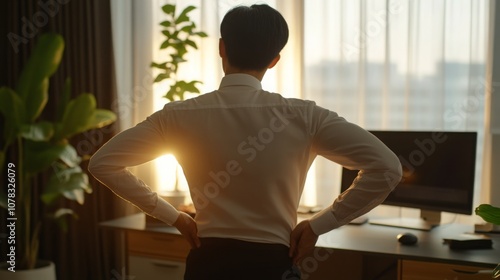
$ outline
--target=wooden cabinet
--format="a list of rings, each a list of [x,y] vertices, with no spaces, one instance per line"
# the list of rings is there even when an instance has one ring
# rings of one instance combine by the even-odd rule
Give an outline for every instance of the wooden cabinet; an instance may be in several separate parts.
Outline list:
[[[164,279],[178,280],[182,280],[184,276],[185,264],[182,262],[163,260],[155,258],[151,258],[131,255],[129,257],[129,276],[136,277],[133,279],[159,279],[161,276]]]
[[[190,249],[188,242],[179,235],[152,232],[138,231],[129,231],[127,237],[128,259],[128,265],[129,269],[128,274],[139,279],[155,279],[161,276],[165,279],[182,280],[184,275],[186,258]]]
[[[445,279],[454,280],[473,280],[492,279],[492,273],[491,269],[479,267],[440,263],[434,262],[429,262],[406,260],[401,260],[399,266],[400,275],[399,280],[441,280]]]

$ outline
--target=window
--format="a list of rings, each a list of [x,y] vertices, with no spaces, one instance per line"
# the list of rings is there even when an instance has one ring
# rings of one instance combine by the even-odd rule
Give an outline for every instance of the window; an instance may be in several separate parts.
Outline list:
[[[480,172],[484,125],[484,111],[486,82],[485,67],[488,18],[488,0],[423,1],[389,0],[283,0],[251,1],[223,0],[206,1],[200,0],[176,1],[180,9],[188,5],[193,5],[199,8],[191,13],[192,18],[199,22],[198,26],[210,36],[199,42],[200,50],[191,53],[187,64],[182,66],[180,73],[203,81],[202,92],[216,90],[223,75],[218,54],[219,25],[227,10],[239,4],[267,3],[282,12],[290,27],[290,39],[277,66],[266,75],[263,82],[264,89],[279,92],[287,97],[299,97],[316,101],[319,105],[337,112],[348,120],[368,129],[433,130],[479,131],[476,206],[480,196]],[[131,14],[135,27],[130,28],[133,35],[129,43],[135,47],[130,56],[136,63],[131,67],[117,67],[117,69],[134,69],[134,82],[144,87],[144,76],[153,77],[148,64],[159,57],[161,11],[160,7],[168,1],[161,0],[142,3],[113,0],[113,10]],[[302,203],[327,206],[339,193],[340,170],[320,157],[311,168]],[[161,107],[167,100],[160,97],[165,86],[155,84],[150,90],[155,92],[152,106],[147,98],[138,102],[129,96],[128,102],[133,102],[140,113],[135,122],[142,120],[144,116]],[[160,189],[172,189],[172,175],[180,171],[172,166],[166,168],[159,160],[159,183]],[[124,12],[116,9],[116,5],[132,5]],[[127,27],[127,21],[123,24],[115,24],[114,28]]]
[[[305,79],[305,98],[316,100],[318,104],[335,111],[349,120],[367,129],[414,130],[479,131],[478,150],[482,150],[484,123],[485,61],[486,55],[487,1],[388,1],[384,0],[360,1],[305,1],[304,33]],[[332,190],[332,181],[337,186],[341,169],[331,173],[332,166],[321,161],[315,166],[317,203],[325,206],[339,190]],[[482,157],[478,155],[477,166],[475,205],[479,199]]]

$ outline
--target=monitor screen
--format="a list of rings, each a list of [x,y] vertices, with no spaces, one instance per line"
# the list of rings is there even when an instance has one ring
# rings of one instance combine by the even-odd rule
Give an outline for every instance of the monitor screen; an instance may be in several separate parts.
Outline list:
[[[425,210],[465,214],[472,214],[473,202],[477,136],[477,132],[401,131],[369,131],[389,147],[398,157],[403,167],[403,178],[399,184],[383,203],[387,205],[414,208]],[[359,171],[343,169],[342,174],[341,191],[347,190]]]

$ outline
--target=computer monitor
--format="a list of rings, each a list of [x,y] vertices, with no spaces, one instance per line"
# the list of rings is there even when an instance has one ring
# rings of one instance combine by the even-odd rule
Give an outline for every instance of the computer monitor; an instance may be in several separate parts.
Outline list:
[[[403,178],[397,187],[386,199],[382,204],[403,207],[416,208],[421,210],[421,219],[398,218],[394,219],[370,219],[370,223],[418,229],[429,230],[440,223],[441,212],[446,212],[472,215],[476,156],[477,132],[420,131],[369,131],[389,147],[398,156],[403,168]],[[350,187],[359,170],[349,170],[343,167],[341,185],[341,192]]]

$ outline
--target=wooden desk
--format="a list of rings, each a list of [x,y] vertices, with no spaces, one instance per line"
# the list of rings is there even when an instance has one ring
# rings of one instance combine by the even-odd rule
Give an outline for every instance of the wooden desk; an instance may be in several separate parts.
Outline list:
[[[493,242],[493,249],[455,251],[449,249],[447,245],[443,244],[443,238],[448,238],[458,234],[473,231],[473,226],[456,224],[442,225],[428,232],[422,231],[366,224],[362,225],[347,225],[323,235],[319,238],[315,252],[303,260],[300,264],[304,274],[303,279],[400,279],[404,280],[419,279],[453,280],[468,279],[491,279],[491,275],[485,274],[470,274],[483,270],[490,270],[500,262],[500,235],[491,235]],[[137,257],[152,259],[153,267],[169,268],[178,272],[183,269],[182,264],[189,249],[189,245],[175,228],[166,226],[146,228],[144,214],[136,214],[130,216],[102,223],[101,227],[123,231],[126,236],[127,254],[129,274],[144,279],[133,270],[135,264],[130,261],[137,261]],[[398,243],[396,237],[399,233],[411,232],[418,236],[419,242],[413,246],[405,246]]]
[[[358,279],[434,279],[438,280],[481,279],[491,279],[491,275],[488,271],[495,267],[500,261],[500,235],[489,235],[493,240],[493,249],[467,250],[452,250],[443,242],[443,238],[449,238],[462,233],[473,233],[473,226],[456,224],[441,225],[429,231],[414,230],[375,225],[365,224],[363,225],[348,225],[320,236],[316,247],[323,248],[333,248],[334,254],[323,264],[319,264],[311,279],[324,279],[329,272],[319,266],[326,267],[335,266],[335,262],[343,263],[344,275],[360,270],[365,272]],[[417,244],[412,246],[406,246],[397,242],[397,235],[406,232],[410,232],[416,235],[419,240]],[[473,274],[480,271],[484,274]],[[351,257],[351,262],[346,261]]]
[[[458,224],[450,224],[438,226],[430,231],[424,231],[366,224],[362,225],[348,225],[320,236],[317,246],[322,247],[376,254],[396,256],[401,259],[405,259],[431,261],[435,261],[458,264],[471,265],[490,267],[500,262],[500,235],[490,235],[493,239],[493,249],[467,250],[450,250],[448,246],[443,243],[443,239],[453,237],[463,233],[471,233],[475,230],[473,226]],[[398,242],[396,236],[405,232],[410,232],[414,234],[418,237],[418,244],[411,246],[403,245]]]

